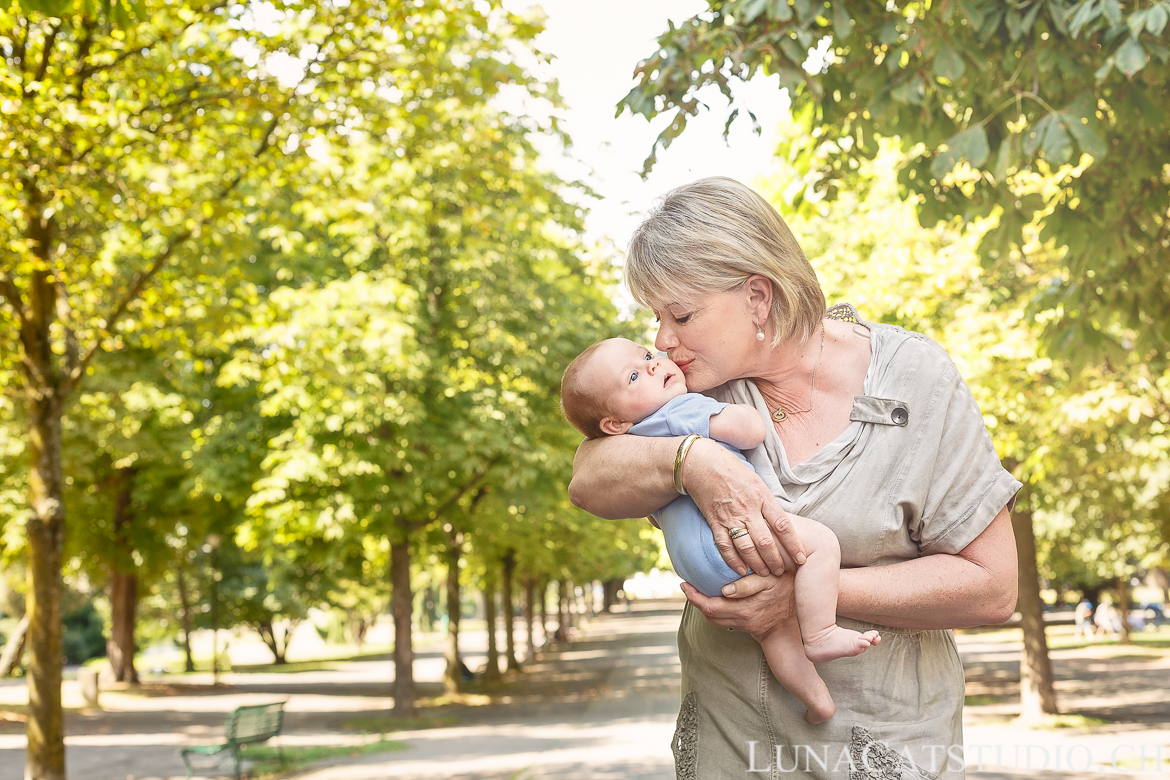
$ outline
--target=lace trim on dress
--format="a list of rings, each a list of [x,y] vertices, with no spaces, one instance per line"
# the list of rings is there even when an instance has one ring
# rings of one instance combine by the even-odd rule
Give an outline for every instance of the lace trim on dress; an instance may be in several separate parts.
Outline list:
[[[846,303],[841,303],[828,308],[825,314],[825,319],[855,323],[860,323],[860,319],[859,314],[853,305]]]

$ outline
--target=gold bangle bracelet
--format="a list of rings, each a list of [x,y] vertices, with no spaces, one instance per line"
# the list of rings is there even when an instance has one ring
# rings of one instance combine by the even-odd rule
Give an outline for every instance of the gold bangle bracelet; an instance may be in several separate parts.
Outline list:
[[[682,468],[689,450],[695,441],[703,437],[697,434],[690,434],[681,442],[676,453],[673,472],[674,486],[677,492],[682,495],[688,495],[682,483]]]

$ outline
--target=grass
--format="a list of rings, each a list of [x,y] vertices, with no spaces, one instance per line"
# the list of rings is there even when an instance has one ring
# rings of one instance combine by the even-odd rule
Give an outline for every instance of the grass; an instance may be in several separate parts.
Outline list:
[[[964,701],[965,706],[978,706],[993,705],[1002,703],[1005,697],[985,694],[977,694],[975,695],[966,695]]]
[[[361,717],[347,720],[342,723],[343,728],[367,734],[386,734],[401,731],[435,728],[440,728],[455,725],[460,721],[459,717],[454,715],[423,715],[409,718],[404,718],[389,716],[373,716]]]
[[[250,778],[278,777],[290,773],[294,773],[316,762],[328,759],[398,751],[405,749],[407,745],[397,741],[381,739],[362,745],[334,746],[329,745],[287,746],[280,748],[268,745],[254,746],[245,751],[244,756],[249,763],[246,775]]]
[[[1040,721],[1023,721],[1018,718],[1011,721],[1012,725],[1020,726],[1037,730],[1051,730],[1070,729],[1088,731],[1097,726],[1111,725],[1113,721],[1089,716],[1070,714],[1055,714],[1053,715],[1044,715]]]

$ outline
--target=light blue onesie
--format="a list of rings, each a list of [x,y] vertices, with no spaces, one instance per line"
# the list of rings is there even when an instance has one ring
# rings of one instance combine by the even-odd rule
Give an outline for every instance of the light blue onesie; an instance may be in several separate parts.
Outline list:
[[[715,544],[712,532],[706,520],[692,499],[684,494],[653,514],[664,534],[667,550],[676,573],[684,580],[709,597],[720,596],[722,587],[741,578],[723,559]],[[710,418],[729,405],[696,393],[687,393],[673,399],[644,420],[629,429],[628,433],[644,436],[669,437],[697,434],[708,438]],[[739,450],[726,443],[718,442],[742,461],[746,467],[753,468]]]

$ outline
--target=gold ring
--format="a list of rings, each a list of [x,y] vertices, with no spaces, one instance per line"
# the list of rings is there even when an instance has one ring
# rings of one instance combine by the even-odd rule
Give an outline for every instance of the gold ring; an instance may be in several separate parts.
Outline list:
[[[729,529],[730,538],[733,540],[749,535],[749,533],[746,529],[742,528],[736,528],[732,529]]]

